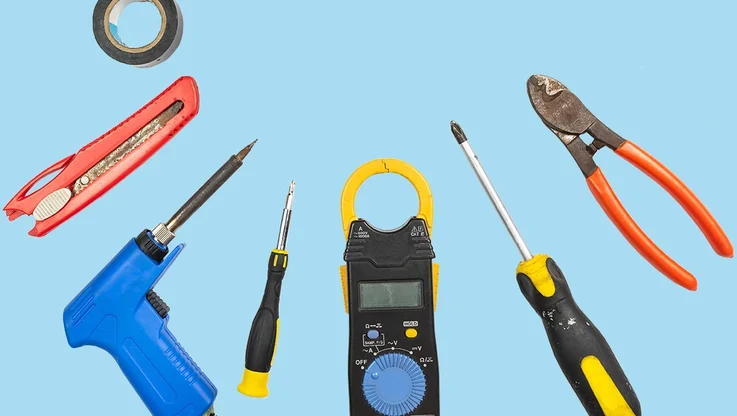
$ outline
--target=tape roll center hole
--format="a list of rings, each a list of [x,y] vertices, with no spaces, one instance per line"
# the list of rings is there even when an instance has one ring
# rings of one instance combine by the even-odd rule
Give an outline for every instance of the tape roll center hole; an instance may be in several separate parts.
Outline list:
[[[402,176],[393,173],[375,175],[367,179],[358,190],[355,200],[355,208],[357,217],[364,219],[374,226],[385,231],[393,230],[402,226],[412,217],[417,215],[419,208],[419,203],[417,192],[412,184]]]
[[[153,3],[149,1],[140,1],[122,0],[113,7],[110,13],[109,24],[110,33],[117,42],[126,47],[131,48],[140,48],[149,45],[156,40],[159,34],[163,29],[163,18],[158,7]]]

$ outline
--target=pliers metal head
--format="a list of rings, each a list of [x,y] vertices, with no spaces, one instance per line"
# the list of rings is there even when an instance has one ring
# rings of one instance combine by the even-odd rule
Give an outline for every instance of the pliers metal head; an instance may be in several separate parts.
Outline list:
[[[723,257],[733,257],[734,251],[730,241],[715,219],[693,192],[664,165],[632,142],[623,138],[606,126],[585,107],[579,98],[566,88],[560,81],[544,75],[534,75],[527,80],[527,89],[531,104],[545,125],[556,134],[571,154],[586,178],[590,190],[607,215],[634,248],[657,269],[676,283],[690,290],[697,290],[697,279],[669,257],[645,234],[628,213],[617,197],[600,169],[593,160],[596,152],[605,147],[609,148],[653,179],[671,195],[687,212],[695,222],[716,252]],[[588,145],[579,137],[586,132],[595,140]]]

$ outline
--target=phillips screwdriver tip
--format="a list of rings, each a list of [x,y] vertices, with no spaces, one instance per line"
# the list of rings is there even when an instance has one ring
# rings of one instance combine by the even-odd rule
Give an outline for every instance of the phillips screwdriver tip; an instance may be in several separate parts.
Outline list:
[[[237,159],[242,162],[245,158],[250,152],[254,145],[258,142],[258,138],[241,150],[236,156]]]
[[[464,132],[459,124],[455,121],[451,121],[450,123],[451,127],[451,130],[459,145],[467,141],[467,138]]]

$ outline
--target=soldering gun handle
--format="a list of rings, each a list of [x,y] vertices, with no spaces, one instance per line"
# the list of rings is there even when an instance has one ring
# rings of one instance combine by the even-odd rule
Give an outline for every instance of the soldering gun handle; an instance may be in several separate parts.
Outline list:
[[[152,260],[132,240],[87,286],[64,310],[64,324],[69,345],[75,348],[90,345],[103,349],[113,357],[145,405],[154,416],[202,416],[212,405],[217,394],[217,390],[179,343],[167,327],[169,317],[168,308],[151,290],[181,251],[183,245],[177,246],[160,264]]]
[[[552,350],[563,372],[589,415],[594,416],[641,416],[641,410],[639,401],[618,361],[604,337],[578,306],[572,296],[567,281],[553,259],[543,255],[537,255],[532,260],[522,263],[518,269],[517,279],[522,292],[531,305],[542,319]]]
[[[288,256],[286,251],[273,250],[269,258],[267,281],[262,301],[253,321],[249,335],[246,351],[245,368],[243,380],[238,389],[242,394],[253,397],[268,397],[268,377],[275,356],[279,333],[279,306],[282,282],[287,268]]]

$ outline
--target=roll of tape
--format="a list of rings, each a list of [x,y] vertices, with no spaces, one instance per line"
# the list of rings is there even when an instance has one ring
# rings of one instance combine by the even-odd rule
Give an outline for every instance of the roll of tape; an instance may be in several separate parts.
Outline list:
[[[154,66],[168,59],[178,47],[181,41],[183,30],[183,20],[180,8],[175,0],[99,0],[95,7],[93,15],[93,31],[97,42],[100,47],[107,55],[121,63],[137,67],[145,68]],[[150,2],[156,6],[161,16],[161,27],[154,41],[144,46],[136,48],[129,47],[123,43],[118,34],[118,20],[124,8],[135,2]]]

